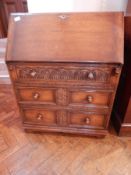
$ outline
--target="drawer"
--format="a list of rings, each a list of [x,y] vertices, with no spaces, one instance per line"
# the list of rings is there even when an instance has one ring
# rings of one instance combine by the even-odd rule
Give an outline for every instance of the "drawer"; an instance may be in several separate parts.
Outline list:
[[[103,129],[106,127],[107,119],[107,113],[94,112],[88,111],[83,111],[64,109],[55,109],[51,108],[45,109],[41,107],[42,108],[33,107],[35,108],[26,108],[22,109],[24,123],[30,123],[34,124],[52,126],[56,125],[59,127],[69,127],[74,128],[72,127],[79,128],[90,128]]]
[[[17,92],[19,100],[20,101],[32,101],[40,103],[43,102],[41,103],[52,104],[56,104],[56,97],[55,99],[56,90],[58,89],[54,88],[49,88],[33,87],[19,87],[17,88]]]
[[[97,106],[108,106],[106,107],[110,106],[110,101],[112,100],[110,100],[113,95],[113,94],[110,90],[109,92],[107,91],[89,91],[80,89],[78,90],[74,90],[74,89],[70,91],[70,104],[73,105],[85,105],[94,106],[92,105]]]
[[[62,84],[79,85],[77,84],[84,85],[101,85],[104,89],[104,85],[108,85],[113,84],[111,85],[116,85],[118,80],[121,69],[121,67],[117,65],[105,64],[91,64],[93,63],[83,64],[55,63],[50,63],[52,64],[46,63],[39,63],[35,62],[37,63],[25,63],[19,64],[21,63],[14,64],[8,63],[8,67],[12,78],[15,82],[32,84],[37,83],[44,83],[47,85]]]
[[[57,123],[57,112],[55,110],[45,109],[39,109],[36,108],[32,109],[24,109],[22,110],[24,123],[30,123],[42,125],[56,125]]]
[[[75,112],[70,112],[70,127],[75,127],[90,128],[94,128],[98,129],[98,128],[102,129],[106,127],[107,119],[107,118],[106,114],[99,114],[91,112],[85,112],[73,111]]]
[[[17,89],[16,89],[18,96],[17,94],[20,103],[30,103],[43,104],[48,105],[48,104],[52,105],[67,106],[71,107],[81,105],[79,106],[84,105],[84,106],[88,105],[90,107],[109,107],[110,105],[111,98],[113,94],[112,91],[102,91],[104,90],[98,91],[94,91],[96,90],[91,91],[83,89],[79,89],[61,88],[56,88],[50,87],[46,88],[40,87],[17,87]]]

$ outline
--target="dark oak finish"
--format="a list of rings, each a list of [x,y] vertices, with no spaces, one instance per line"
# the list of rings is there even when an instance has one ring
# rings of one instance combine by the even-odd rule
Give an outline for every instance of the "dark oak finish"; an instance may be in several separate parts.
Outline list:
[[[31,130],[57,132],[62,132],[82,134],[94,136],[102,136],[106,135],[108,129],[108,125],[119,78],[123,62],[123,13],[73,13],[59,14],[55,13],[30,15],[32,14],[17,14],[12,15],[10,22],[8,40],[8,45],[7,49],[6,60],[11,78],[13,83],[18,104],[20,108],[24,129]]]

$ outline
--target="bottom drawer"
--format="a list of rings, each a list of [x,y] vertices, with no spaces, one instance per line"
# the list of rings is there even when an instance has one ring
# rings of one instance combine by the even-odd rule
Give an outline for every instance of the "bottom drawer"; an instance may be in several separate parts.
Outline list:
[[[55,110],[40,109],[36,109],[32,108],[34,109],[23,109],[22,111],[24,119],[24,123],[33,123],[43,125],[56,125],[57,123],[57,115]]]
[[[64,109],[47,109],[39,108],[41,109],[33,108],[28,108],[26,109],[22,109],[24,123],[31,123],[35,124],[44,125],[50,126],[55,125],[59,127],[63,127],[80,128],[91,128],[102,129],[106,128],[107,119],[107,115],[106,114],[102,114],[99,112],[83,111]]]
[[[70,112],[70,127],[76,127],[91,128],[102,128],[102,129],[106,127],[107,116],[103,114],[97,114],[93,112],[81,112],[73,111],[75,112]]]

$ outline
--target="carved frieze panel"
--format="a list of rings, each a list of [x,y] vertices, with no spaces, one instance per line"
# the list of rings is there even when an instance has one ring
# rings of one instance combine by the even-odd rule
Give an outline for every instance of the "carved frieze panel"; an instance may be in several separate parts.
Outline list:
[[[61,110],[57,112],[58,122],[60,126],[64,126],[68,125],[68,120],[69,120],[68,116],[68,112],[64,110]]]
[[[56,93],[56,103],[59,105],[68,105],[69,96],[68,91],[66,88],[59,88]]]
[[[109,71],[111,70],[104,70],[97,68],[85,69],[79,68],[75,69],[71,68],[73,69],[59,68],[61,69],[55,68],[37,67],[32,68],[32,67],[22,67],[18,69],[17,73],[19,78],[22,79],[28,79],[50,80],[54,81],[59,80],[68,81],[72,80],[81,81],[96,81],[105,82],[109,80],[111,72]]]

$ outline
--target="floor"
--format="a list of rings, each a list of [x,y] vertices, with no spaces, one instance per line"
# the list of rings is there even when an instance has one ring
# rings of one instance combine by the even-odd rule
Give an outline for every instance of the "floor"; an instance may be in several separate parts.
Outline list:
[[[25,133],[22,127],[21,121],[11,86],[7,85],[1,85],[0,88],[0,175],[131,175],[131,138],[122,138],[118,137],[112,128],[110,128],[110,133],[103,139],[75,136],[71,135],[55,134],[47,134],[45,133],[41,134]]]

